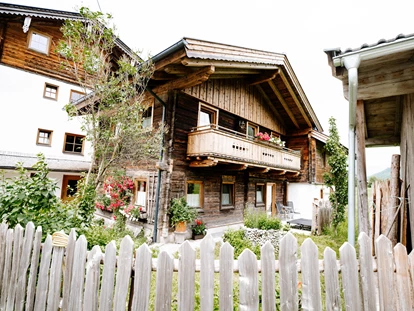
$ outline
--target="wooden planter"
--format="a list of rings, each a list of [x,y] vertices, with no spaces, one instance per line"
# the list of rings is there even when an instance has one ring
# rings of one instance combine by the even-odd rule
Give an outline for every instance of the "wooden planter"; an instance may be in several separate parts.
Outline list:
[[[187,228],[187,223],[185,222],[180,222],[176,224],[175,227],[175,232],[186,232]]]
[[[192,235],[192,239],[194,240],[203,239],[205,236],[205,234],[199,234],[197,235],[193,233]]]

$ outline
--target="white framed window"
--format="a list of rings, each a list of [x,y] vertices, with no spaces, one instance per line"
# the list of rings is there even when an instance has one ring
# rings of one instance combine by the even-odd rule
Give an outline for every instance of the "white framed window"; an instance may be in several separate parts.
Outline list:
[[[186,198],[187,202],[190,207],[199,208],[203,208],[203,182],[201,181],[187,181],[187,187]]]
[[[59,87],[58,86],[47,83],[45,83],[44,92],[43,96],[46,98],[57,100],[58,98],[58,91]]]
[[[51,146],[52,135],[53,131],[49,130],[42,129],[38,129],[37,137],[36,142],[39,145]]]
[[[34,30],[29,31],[28,40],[28,49],[44,54],[49,55],[49,50],[51,39],[51,37],[46,35],[42,33],[40,33]]]
[[[217,125],[218,121],[218,109],[213,108],[204,104],[200,103],[199,107],[198,120],[198,127],[206,126],[210,126],[211,124],[216,125]]]

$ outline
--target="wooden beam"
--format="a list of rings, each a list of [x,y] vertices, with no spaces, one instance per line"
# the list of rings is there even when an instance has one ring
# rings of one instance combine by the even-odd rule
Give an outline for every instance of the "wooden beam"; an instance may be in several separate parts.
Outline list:
[[[169,56],[159,61],[154,64],[154,70],[156,71],[166,66],[175,62],[179,59],[184,57],[186,54],[185,50],[183,49],[178,51],[177,51]]]
[[[225,61],[210,60],[198,59],[194,59],[185,57],[181,62],[183,65],[188,66],[194,66],[198,67],[203,66],[212,66],[224,68],[228,68],[257,69],[278,69],[277,65],[264,64],[252,63],[245,63]]]
[[[155,87],[152,91],[155,93],[160,94],[168,92],[169,90],[180,89],[197,85],[207,80],[210,76],[215,70],[215,66],[208,66],[192,73],[184,77],[178,78],[172,81],[170,81],[160,86]]]
[[[267,103],[272,111],[275,115],[276,117],[283,127],[286,127],[286,125],[283,119],[280,115],[279,113],[272,102],[271,101],[260,85],[256,85],[256,87],[262,95],[264,99]]]
[[[230,166],[225,168],[226,171],[242,171],[247,169],[249,165],[245,164],[236,165],[238,164],[232,164],[234,165],[230,165]]]
[[[289,108],[282,95],[277,88],[273,81],[269,81],[268,83],[271,88],[276,95],[280,102],[290,118],[293,123],[298,129],[300,128],[295,117],[294,116],[292,112]]]
[[[269,167],[265,168],[257,168],[249,169],[249,172],[256,173],[267,173],[271,170],[270,169]]]
[[[371,230],[369,222],[368,194],[367,189],[366,157],[365,150],[365,129],[366,131],[364,108],[364,102],[358,99],[356,110],[356,130],[357,148],[356,152],[357,156],[357,174],[358,180],[357,184],[358,194],[358,212],[359,228],[359,232],[365,232],[369,237],[371,234]]]
[[[151,77],[151,80],[172,80],[177,78],[177,77],[173,75],[168,75],[170,74],[161,71],[157,71],[156,73],[155,71]]]
[[[365,146],[368,147],[387,146],[396,146],[400,145],[400,136],[390,136],[386,137],[375,137],[367,138],[365,142]]]
[[[257,77],[253,79],[249,79],[250,85],[255,85],[263,83],[263,82],[267,82],[276,78],[276,77],[279,73],[279,68],[278,70],[272,71],[269,73],[264,74]]]
[[[194,72],[194,69],[189,67],[187,67],[181,64],[172,64],[167,66],[163,69],[166,73],[170,74],[177,75],[191,74],[190,73]]]
[[[400,135],[402,118],[402,110],[403,96],[398,96],[396,99],[395,119],[394,136],[396,136]]]
[[[281,76],[282,80],[284,83],[293,99],[301,113],[309,127],[312,127],[312,124],[309,119],[306,113],[303,108],[301,103],[297,97],[289,82],[283,72],[282,70],[280,73],[280,78]]]
[[[262,71],[260,70],[254,69],[236,68],[230,67],[232,68],[216,68],[215,71],[214,75],[220,75],[224,76],[231,75],[229,76],[235,75],[239,76],[240,75],[258,75],[262,73]],[[164,70],[166,73],[176,75],[182,75],[192,73],[197,68],[193,67],[188,67],[181,64],[172,64],[165,67]]]
[[[272,169],[271,173],[274,175],[284,175],[288,172],[286,170],[282,170]]]
[[[190,163],[190,167],[194,167],[192,168],[199,167],[212,167],[217,165],[218,161],[219,160],[203,159],[205,160],[193,161]]]

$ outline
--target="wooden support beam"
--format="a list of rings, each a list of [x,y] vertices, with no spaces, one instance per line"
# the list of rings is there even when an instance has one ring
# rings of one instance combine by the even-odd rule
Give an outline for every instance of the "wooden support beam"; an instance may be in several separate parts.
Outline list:
[[[369,219],[368,197],[367,186],[366,162],[365,145],[365,132],[366,128],[364,108],[364,102],[358,99],[356,110],[356,130],[357,148],[356,152],[357,156],[357,170],[358,208],[359,232],[365,232],[369,236],[371,235],[371,231]]]
[[[255,168],[249,169],[249,172],[256,173],[268,173],[270,170],[270,168],[266,167],[268,168]]]
[[[234,165],[229,165],[229,167],[226,167],[225,170],[228,171],[241,171],[246,170],[249,166],[246,164],[242,164],[238,165],[236,164],[232,164]]]
[[[385,137],[379,137],[367,138],[365,142],[365,146],[368,147],[387,146],[398,146],[400,143],[400,136],[389,136]]]
[[[234,68],[234,67],[246,69],[278,69],[277,65],[264,64],[254,63],[243,63],[239,62],[221,61],[212,60],[196,59],[186,57],[182,59],[181,63],[186,66],[198,67],[203,66],[212,66],[224,68]]]
[[[274,175],[284,175],[288,172],[286,170],[282,170],[272,169],[271,173]]]
[[[255,85],[270,81],[276,78],[276,77],[279,73],[280,70],[278,69],[279,70],[272,71],[269,73],[267,73],[251,79],[249,79],[250,85]]]
[[[168,65],[173,63],[186,55],[186,53],[184,49],[182,49],[159,61],[154,64],[154,70],[156,71]]]
[[[215,66],[208,66],[192,73],[184,77],[178,78],[172,81],[170,81],[160,86],[155,87],[152,91],[157,94],[160,94],[168,92],[170,90],[180,89],[200,84],[208,79],[211,74],[215,71]]]
[[[282,95],[277,88],[273,81],[269,81],[268,83],[271,88],[276,95],[283,107],[289,116],[291,120],[298,129],[300,128],[295,117],[285,101]]]
[[[185,75],[194,72],[194,69],[192,68],[187,67],[181,64],[172,64],[165,67],[164,70],[166,73],[174,75]]]
[[[205,160],[193,161],[190,163],[190,167],[194,167],[192,168],[199,167],[212,167],[217,165],[218,161],[219,160],[217,160],[203,159]]]
[[[303,108],[301,103],[297,97],[289,82],[283,72],[282,70],[280,73],[280,78],[281,76],[282,80],[284,83],[293,99],[301,113],[309,127],[312,127],[312,124],[309,119],[306,113]]]
[[[400,135],[402,119],[402,110],[403,96],[398,96],[396,99],[395,119],[394,136],[398,136]]]
[[[263,97],[264,99],[267,103],[272,111],[275,115],[276,117],[283,127],[286,127],[286,125],[283,119],[280,115],[279,113],[269,98],[260,85],[256,85],[256,87],[259,91]]]

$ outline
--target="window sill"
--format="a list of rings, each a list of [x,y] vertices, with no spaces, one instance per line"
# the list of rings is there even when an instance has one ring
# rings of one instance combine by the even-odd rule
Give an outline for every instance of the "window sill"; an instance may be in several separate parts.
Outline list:
[[[84,154],[82,153],[72,152],[66,151],[64,151],[61,153],[73,155],[84,156]]]
[[[231,205],[227,205],[229,206],[221,206],[220,210],[230,210],[235,209],[235,207]]]

